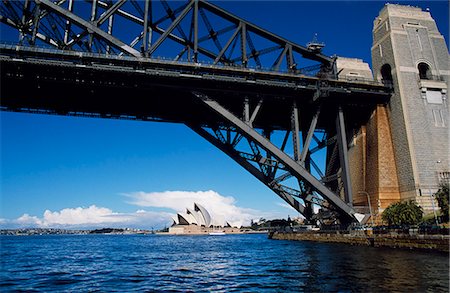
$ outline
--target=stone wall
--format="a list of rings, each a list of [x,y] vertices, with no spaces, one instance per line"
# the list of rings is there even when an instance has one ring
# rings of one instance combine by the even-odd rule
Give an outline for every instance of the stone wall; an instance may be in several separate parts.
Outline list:
[[[366,125],[360,131],[354,139],[353,145],[349,150],[349,156],[352,186],[354,194],[353,199],[354,206],[369,206],[366,191],[369,195],[373,215],[380,215],[382,211],[392,203],[400,201],[400,194],[397,173],[397,167],[394,154],[393,144],[387,110],[385,106],[379,104]]]
[[[169,228],[169,230],[167,234],[180,235],[203,235],[208,234],[212,232],[223,232],[227,234],[239,234],[244,232],[238,228],[232,227],[214,227],[216,228],[210,227],[199,226],[192,224],[190,225],[175,225]]]
[[[270,239],[281,240],[310,241],[330,243],[338,243],[354,245],[358,245],[378,247],[398,248],[409,249],[419,249],[439,251],[449,253],[449,235],[374,235],[370,236],[362,235],[356,235],[337,233],[325,233],[307,232],[297,233],[275,232],[269,235]]]

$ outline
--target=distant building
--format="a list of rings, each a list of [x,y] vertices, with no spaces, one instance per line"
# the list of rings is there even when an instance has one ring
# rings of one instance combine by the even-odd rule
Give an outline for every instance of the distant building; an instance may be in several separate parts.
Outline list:
[[[177,218],[172,219],[174,220],[174,224],[179,225],[194,225],[206,227],[210,227],[212,223],[210,214],[209,213],[204,207],[196,203],[194,203],[194,208],[193,210],[189,208],[186,209],[186,213],[178,213],[176,217]]]
[[[214,231],[218,231],[228,233],[241,233],[240,229],[236,227],[232,227],[227,221],[223,224],[217,224],[212,218],[210,214],[204,207],[197,203],[194,203],[194,209],[187,208],[185,213],[178,213],[173,219],[173,225],[169,229],[169,234],[206,234],[210,233]]]

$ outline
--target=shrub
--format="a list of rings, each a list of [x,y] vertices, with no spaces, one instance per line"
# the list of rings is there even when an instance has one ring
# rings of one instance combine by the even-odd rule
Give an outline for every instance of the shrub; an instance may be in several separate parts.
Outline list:
[[[439,206],[441,210],[441,218],[442,222],[448,222],[449,220],[449,183],[445,183],[440,185],[440,189],[434,194]]]
[[[382,214],[382,219],[389,225],[401,225],[399,226],[408,225],[416,225],[420,223],[423,216],[423,212],[421,208],[413,200],[408,202],[400,202],[392,204],[387,208],[386,208]]]

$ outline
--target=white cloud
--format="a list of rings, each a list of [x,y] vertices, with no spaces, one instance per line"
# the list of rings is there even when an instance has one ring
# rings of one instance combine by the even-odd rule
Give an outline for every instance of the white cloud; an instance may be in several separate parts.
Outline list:
[[[126,215],[120,215],[120,217],[114,217],[120,214],[114,213],[109,209],[93,205],[85,209],[81,207],[73,208],[67,208],[62,210],[58,212],[52,212],[48,210],[45,211],[43,217],[43,222],[46,225],[77,225],[87,223],[91,224],[108,223],[116,223],[122,221],[128,221],[129,217]]]
[[[124,194],[131,199],[128,203],[143,207],[149,207],[168,208],[176,211],[177,212],[185,212],[186,208],[193,208],[194,202],[204,206],[210,213],[217,224],[222,224],[226,221],[233,225],[239,226],[242,225],[248,225],[252,219],[258,219],[261,217],[267,217],[269,214],[256,210],[237,206],[236,200],[230,196],[224,196],[214,191],[210,190],[208,191],[175,191],[153,192],[149,193],[141,192],[129,193],[131,194]]]
[[[170,213],[139,210],[134,213],[118,213],[106,208],[92,205],[86,208],[81,207],[73,208],[67,208],[53,212],[47,209],[41,218],[25,214],[14,220],[5,220],[1,222],[2,226],[15,227],[26,227],[79,228],[110,227],[128,227],[149,229],[153,228],[160,228],[171,224],[171,215]]]
[[[291,210],[294,212],[298,213],[292,206],[286,203],[278,202],[276,202],[277,205],[284,208]]]
[[[185,212],[188,207],[192,209],[195,201],[206,208],[210,213],[216,225],[222,225],[227,222],[234,226],[249,225],[251,220],[281,218],[285,218],[287,214],[276,210],[262,211],[238,206],[234,197],[221,195],[213,190],[208,191],[169,191],[148,193],[144,192],[137,192],[125,194],[129,199],[128,203],[145,208],[141,208],[131,213],[125,213],[115,212],[108,208],[95,206],[67,208],[57,211],[46,210],[41,217],[25,214],[14,220],[0,218],[0,227],[9,228],[27,227],[70,228],[78,229],[108,227],[123,227],[149,229],[153,228],[159,229],[172,224],[172,217],[177,212]],[[146,210],[149,208],[163,208],[173,210],[173,213],[167,212]],[[286,205],[277,203],[274,208],[278,205],[286,208]]]
[[[33,224],[38,225],[42,225],[42,221],[36,217],[35,216],[31,216],[27,214],[22,215],[22,216],[15,220],[16,223],[20,225],[28,225]]]

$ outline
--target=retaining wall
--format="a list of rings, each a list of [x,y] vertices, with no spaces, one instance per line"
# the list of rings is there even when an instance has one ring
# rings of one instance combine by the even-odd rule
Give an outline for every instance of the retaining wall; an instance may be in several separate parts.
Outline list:
[[[279,240],[313,241],[331,243],[341,243],[355,245],[360,245],[378,247],[387,247],[394,248],[415,249],[432,250],[436,251],[449,252],[449,235],[369,235],[345,234],[337,232],[331,233],[303,232],[274,232],[269,234],[269,238]]]

